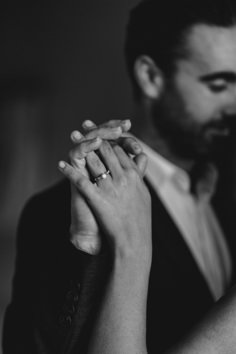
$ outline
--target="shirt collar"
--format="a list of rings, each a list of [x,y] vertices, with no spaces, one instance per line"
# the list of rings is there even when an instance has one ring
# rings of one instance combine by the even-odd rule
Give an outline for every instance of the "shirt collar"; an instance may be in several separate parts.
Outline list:
[[[155,179],[161,189],[164,183],[171,182],[179,189],[183,192],[190,193],[191,189],[191,183],[189,175],[186,171],[177,166],[165,158],[143,142],[139,140],[144,152],[148,158],[148,165],[147,167],[146,176],[151,183]],[[197,177],[195,186],[194,191],[195,195],[200,199],[208,201],[214,193],[218,177],[218,173],[216,168],[213,164],[207,163],[201,166],[200,173]]]
[[[139,141],[143,149],[143,151],[148,157],[148,164],[146,174],[147,178],[151,181],[154,177],[158,183],[161,188],[165,182],[170,181],[183,191],[188,192],[190,191],[190,180],[189,176],[185,171],[174,164],[168,160],[141,141]]]
[[[199,199],[207,201],[209,201],[213,195],[215,191],[218,179],[218,172],[215,166],[216,165],[214,165],[210,163],[206,163],[201,169],[201,173],[198,177],[195,186],[195,193]]]

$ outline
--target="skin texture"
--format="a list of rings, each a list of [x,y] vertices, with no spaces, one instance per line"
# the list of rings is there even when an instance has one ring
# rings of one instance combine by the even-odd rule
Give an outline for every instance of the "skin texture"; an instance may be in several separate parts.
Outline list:
[[[236,288],[234,287],[229,293],[216,304],[212,310],[190,334],[185,338],[174,348],[167,354],[222,354],[222,353],[229,354],[234,354],[236,346]]]
[[[141,148],[134,138],[122,136],[130,129],[131,125],[130,120],[120,121],[111,121],[98,127],[92,121],[85,121],[83,125],[86,137],[82,135],[79,131],[72,132],[71,139],[74,145],[69,154],[71,163],[75,170],[82,172],[86,177],[90,177],[89,172],[86,168],[86,162],[84,158],[86,156],[87,163],[91,166],[95,165],[97,169],[94,177],[103,173],[107,169],[94,151],[100,147],[103,139],[114,141],[120,139],[120,143],[128,153],[135,155],[141,152]],[[88,206],[82,195],[78,193],[74,185],[71,183],[71,215],[70,240],[75,247],[83,251],[94,255],[100,253],[102,242],[102,237],[97,222],[93,213]],[[143,168],[141,164],[140,168]]]
[[[99,181],[97,185],[92,184],[82,171],[64,162],[60,164],[61,171],[74,185],[78,193],[82,194],[98,221],[111,246],[113,258],[113,266],[102,303],[98,315],[89,349],[88,354],[101,353],[107,354],[114,353],[147,353],[146,344],[146,304],[149,276],[151,264],[151,209],[150,197],[142,181],[140,170],[145,171],[145,156],[141,153],[136,166],[119,146],[113,148],[105,141],[99,148],[101,158],[100,163],[105,163],[112,173],[106,180]],[[235,353],[236,323],[235,303],[236,299],[236,288],[218,303],[209,314],[187,337],[167,354],[183,354],[188,353],[219,354],[226,353],[231,354]],[[92,166],[88,163],[87,168],[92,174],[96,175],[99,169],[99,165]],[[91,152],[94,146],[92,140],[90,147]]]
[[[88,354],[101,353],[146,353],[146,303],[148,284],[152,253],[151,236],[151,201],[149,193],[143,181],[142,177],[146,164],[146,156],[141,152],[135,162],[129,157],[121,147],[116,145],[112,147],[106,140],[99,146],[99,162],[94,164],[86,156],[86,166],[92,177],[99,175],[101,166],[108,168],[112,173],[104,180],[100,180],[94,185],[80,168],[61,161],[59,167],[64,175],[70,180],[78,194],[82,195],[93,213],[107,240],[113,260],[113,265],[103,300],[97,317],[97,321],[89,347]],[[95,147],[92,141],[91,150]]]
[[[61,163],[59,166],[63,172],[77,188],[77,193],[82,194],[95,215],[98,219],[104,233],[108,238],[114,251],[118,251],[129,254],[135,253],[135,258],[138,254],[142,255],[145,248],[145,238],[141,237],[139,241],[144,243],[137,247],[132,246],[136,243],[136,234],[144,235],[146,228],[150,233],[149,225],[151,220],[149,203],[150,197],[146,187],[142,180],[142,174],[140,170],[142,166],[146,166],[146,156],[141,153],[137,164],[128,156],[120,146],[116,145],[112,148],[108,141],[103,141],[99,148],[100,159],[97,154],[97,162],[91,161],[86,157],[87,168],[92,177],[99,175],[102,168],[105,170],[105,166],[111,171],[105,180],[100,180],[94,185],[78,166],[75,167],[65,162]],[[151,259],[151,253],[148,251],[147,260]],[[126,238],[127,234],[131,238],[130,243]],[[94,149],[93,140],[91,146],[91,150]],[[144,219],[141,218],[144,214]],[[146,218],[150,221],[147,222]]]

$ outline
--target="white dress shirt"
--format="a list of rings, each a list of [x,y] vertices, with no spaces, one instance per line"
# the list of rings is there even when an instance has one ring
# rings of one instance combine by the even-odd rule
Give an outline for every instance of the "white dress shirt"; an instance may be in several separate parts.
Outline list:
[[[215,300],[218,300],[224,293],[228,284],[229,284],[232,271],[232,265],[230,255],[224,237],[223,232],[218,222],[210,203],[210,198],[213,192],[203,184],[199,183],[198,192],[199,196],[197,199],[190,191],[190,178],[186,172],[164,158],[145,144],[140,142],[144,151],[148,157],[148,164],[146,173],[146,177],[165,206],[174,221],[198,266],[200,271],[203,275]],[[209,187],[213,187],[212,182]]]

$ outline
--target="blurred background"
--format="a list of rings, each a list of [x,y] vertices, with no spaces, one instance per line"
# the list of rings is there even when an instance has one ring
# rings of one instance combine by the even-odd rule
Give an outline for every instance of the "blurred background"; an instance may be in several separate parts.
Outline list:
[[[83,120],[90,118],[98,122],[110,119],[130,118],[132,110],[132,99],[123,56],[123,41],[128,9],[136,4],[138,0],[70,0],[66,1],[58,0],[24,0],[20,1],[13,0],[1,2],[0,21],[0,41],[1,45],[0,68],[0,277],[1,281],[0,298],[0,333],[2,333],[2,324],[5,308],[10,299],[15,252],[15,231],[20,212],[26,200],[33,194],[59,180],[61,176],[57,170],[57,161],[62,158],[66,158],[70,145],[69,135],[72,130],[79,128]]]
[[[20,213],[27,199],[33,194],[51,185],[62,177],[57,169],[57,161],[66,157],[71,145],[69,137],[72,130],[80,128],[82,121],[86,119],[92,119],[98,123],[109,119],[132,118],[132,95],[123,57],[123,44],[125,28],[129,9],[136,4],[139,0],[45,0],[21,0],[1,1],[0,22],[0,41],[1,45],[0,68],[0,282],[0,340],[1,340],[3,317],[6,306],[10,299],[15,253],[15,232]],[[225,198],[225,190],[235,196],[235,155],[235,134],[228,146],[220,165],[225,177],[222,181],[222,193],[219,198]]]

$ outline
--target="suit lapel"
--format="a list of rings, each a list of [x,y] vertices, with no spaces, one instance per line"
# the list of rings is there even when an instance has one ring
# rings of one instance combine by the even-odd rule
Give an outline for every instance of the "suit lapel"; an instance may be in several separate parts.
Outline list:
[[[160,200],[151,187],[149,186],[152,198],[152,229],[153,249],[152,264],[149,282],[148,298],[147,305],[147,344],[149,353],[163,352],[173,345],[185,333],[203,317],[213,303],[213,298],[207,284],[196,263],[188,247],[184,241],[180,232]],[[158,344],[156,338],[158,334]]]
[[[162,261],[165,268],[161,267],[161,270],[163,274],[169,271],[173,273],[173,276],[178,278],[182,276],[186,279],[186,277],[194,277],[209,294],[210,297],[212,297],[205,279],[199,269],[197,264],[192,255],[178,228],[152,187],[148,184],[149,189],[152,197],[152,220],[153,254],[153,258],[152,262],[153,266],[153,272],[156,273],[155,266]],[[162,254],[165,259],[162,259]]]

